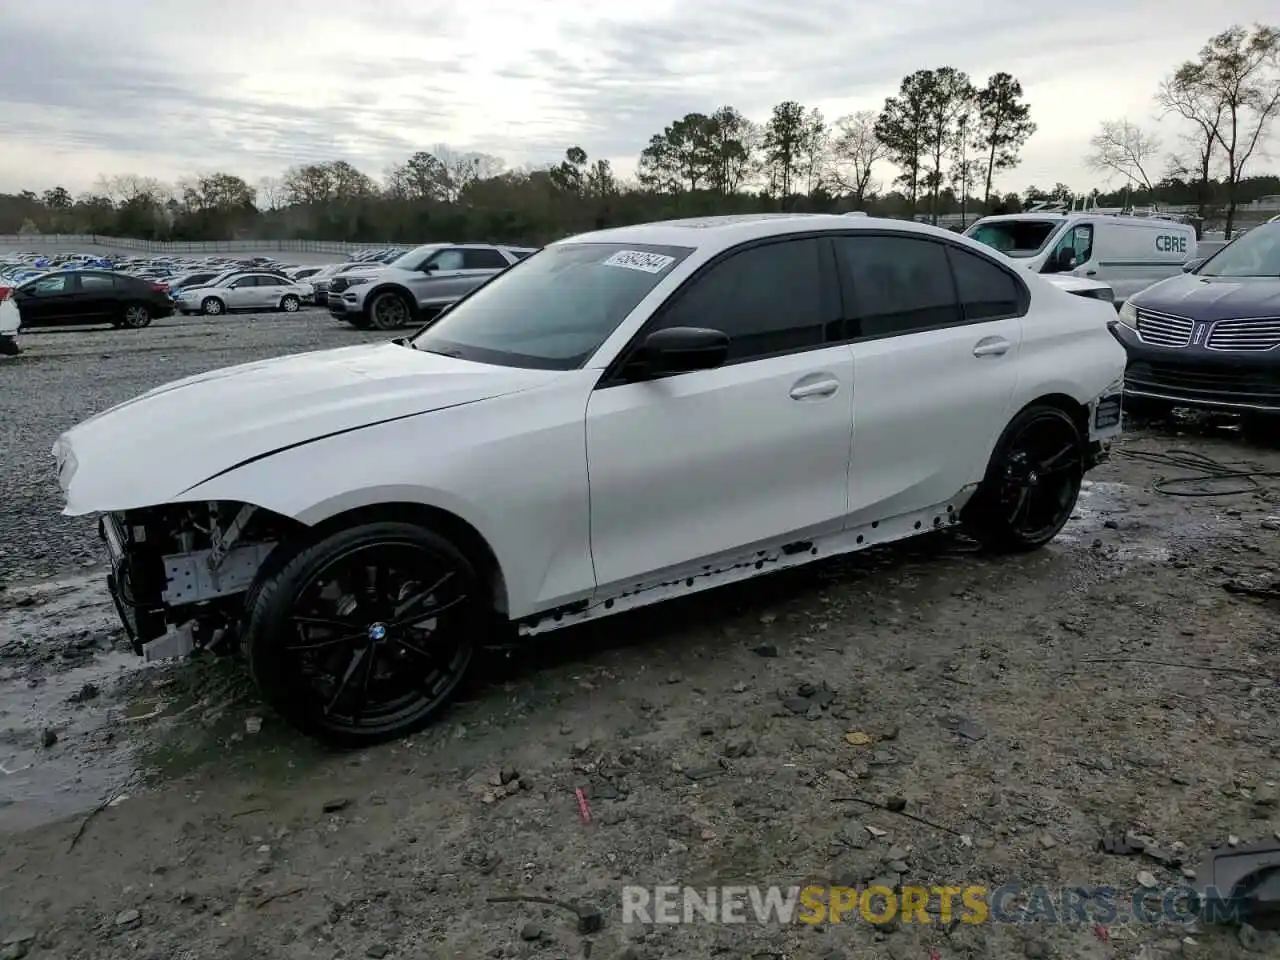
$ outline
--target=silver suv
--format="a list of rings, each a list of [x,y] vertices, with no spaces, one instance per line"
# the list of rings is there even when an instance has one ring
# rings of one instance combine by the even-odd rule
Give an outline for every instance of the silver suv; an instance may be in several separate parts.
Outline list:
[[[418,322],[453,303],[513,264],[535,252],[537,248],[502,246],[486,244],[428,244],[409,251],[385,267],[348,277],[337,290],[332,282],[328,292],[328,305],[332,315],[362,329],[391,330]]]

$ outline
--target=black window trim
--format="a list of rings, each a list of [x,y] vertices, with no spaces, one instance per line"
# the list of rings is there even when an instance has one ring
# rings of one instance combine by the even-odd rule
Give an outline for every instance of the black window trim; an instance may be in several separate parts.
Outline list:
[[[827,240],[832,234],[828,231],[802,231],[752,239],[723,250],[701,265],[676,288],[645,321],[608,365],[593,389],[606,389],[634,382],[622,375],[623,369],[648,334],[679,302],[693,286],[716,267],[738,254],[762,247],[803,240]],[[777,352],[727,361],[716,369],[820,350],[839,345],[843,342],[831,336],[845,323],[839,316],[824,322],[824,337],[822,342]],[[818,250],[820,279],[824,288],[823,299],[829,298],[837,305],[839,313],[843,313],[843,298],[838,287],[838,272],[833,244],[820,242]],[[687,373],[675,373],[668,376],[685,376]]]
[[[934,324],[902,331],[870,335],[848,336],[837,342],[852,344],[902,337],[957,327],[1024,317],[1029,312],[1031,296],[1024,279],[1018,275],[1013,268],[996,260],[984,252],[934,236],[907,231],[876,229],[859,231],[846,231],[829,234],[833,242],[831,246],[838,267],[838,256],[835,252],[834,240],[854,237],[888,237],[932,243],[943,247],[960,319],[951,323]],[[950,253],[953,248],[981,259],[1000,270],[1013,280],[1018,294],[1018,309],[1015,313],[977,318],[968,317],[959,294],[955,265]],[[843,318],[842,325],[857,324],[856,307],[857,302],[852,282],[841,270],[837,270],[837,280],[840,286]]]

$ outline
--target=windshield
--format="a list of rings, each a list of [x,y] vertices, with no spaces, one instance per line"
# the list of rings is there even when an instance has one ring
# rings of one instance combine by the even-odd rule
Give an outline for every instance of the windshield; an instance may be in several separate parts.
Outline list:
[[[995,220],[976,223],[965,235],[1011,257],[1020,258],[1031,257],[1043,249],[1053,235],[1062,225],[1064,221],[1044,220]]]
[[[404,253],[390,261],[389,265],[407,270],[417,270],[428,255],[442,248],[445,244],[433,244],[419,247]]]
[[[1270,222],[1254,228],[1224,247],[1193,272],[1198,276],[1211,277],[1280,277],[1280,223]]]
[[[568,370],[580,367],[651,290],[691,253],[693,248],[619,243],[574,243],[549,247],[513,265],[454,306],[410,341],[414,348],[479,362],[541,369]]]

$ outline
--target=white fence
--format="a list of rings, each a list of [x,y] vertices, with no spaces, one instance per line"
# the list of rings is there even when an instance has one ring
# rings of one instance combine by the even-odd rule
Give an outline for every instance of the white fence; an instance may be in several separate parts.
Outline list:
[[[372,248],[401,247],[406,245],[384,241],[354,243],[307,240],[242,240],[183,242],[154,241],[135,238],[113,237],[98,235],[28,233],[30,234],[0,234],[0,249],[44,251],[51,247],[72,248],[77,245],[107,247],[118,249],[167,254],[268,253],[276,252],[334,254],[343,255]]]

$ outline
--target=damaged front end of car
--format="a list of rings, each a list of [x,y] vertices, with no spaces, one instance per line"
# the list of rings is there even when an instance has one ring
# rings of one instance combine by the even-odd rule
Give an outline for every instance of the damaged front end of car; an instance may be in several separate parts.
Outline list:
[[[277,544],[290,532],[293,522],[251,505],[217,501],[166,505],[102,514],[98,528],[109,557],[108,589],[135,652],[149,660],[184,656],[198,649],[218,650],[238,625],[245,609],[245,596]]]

